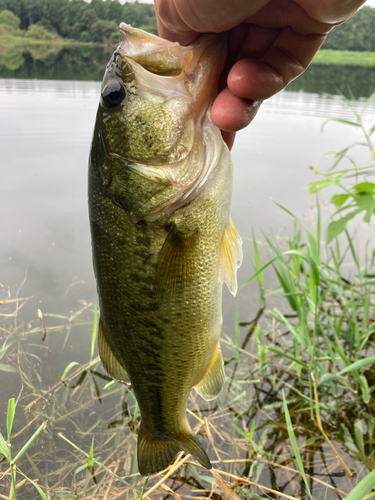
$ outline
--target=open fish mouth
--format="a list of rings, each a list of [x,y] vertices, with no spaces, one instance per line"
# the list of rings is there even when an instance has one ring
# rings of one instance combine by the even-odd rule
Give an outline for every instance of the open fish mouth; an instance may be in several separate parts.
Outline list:
[[[190,61],[192,57],[191,48],[182,47],[179,43],[166,40],[123,23],[120,23],[120,36],[119,53],[136,62],[152,73],[162,76],[177,76],[181,74],[185,63]]]

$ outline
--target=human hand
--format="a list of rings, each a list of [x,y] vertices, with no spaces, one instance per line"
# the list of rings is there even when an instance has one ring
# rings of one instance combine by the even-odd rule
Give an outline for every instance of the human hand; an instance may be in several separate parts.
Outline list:
[[[255,116],[262,101],[277,93],[306,69],[323,42],[327,34],[334,26],[343,22],[354,14],[365,0],[154,0],[159,33],[162,37],[187,45],[195,41],[201,33],[228,31],[228,49],[226,65],[220,83],[220,92],[213,104],[211,112],[211,119],[223,132],[223,136],[230,149],[233,145],[235,132],[247,126]]]

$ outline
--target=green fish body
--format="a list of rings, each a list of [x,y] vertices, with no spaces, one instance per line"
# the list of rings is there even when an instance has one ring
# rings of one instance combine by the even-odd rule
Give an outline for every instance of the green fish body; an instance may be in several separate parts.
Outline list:
[[[215,93],[224,57],[224,35],[206,35],[190,47],[183,47],[121,23],[121,43],[109,62],[104,76],[89,165],[89,204],[94,265],[100,304],[99,353],[105,369],[113,378],[132,385],[141,413],[141,424],[138,437],[138,464],[141,475],[147,476],[165,469],[179,451],[191,452],[204,467],[211,468],[209,459],[185,419],[187,401],[192,387],[206,400],[215,399],[224,383],[224,369],[220,348],[222,281],[226,282],[234,295],[237,289],[236,272],[242,258],[241,239],[229,216],[233,168],[229,152],[218,129],[210,121],[210,104]]]

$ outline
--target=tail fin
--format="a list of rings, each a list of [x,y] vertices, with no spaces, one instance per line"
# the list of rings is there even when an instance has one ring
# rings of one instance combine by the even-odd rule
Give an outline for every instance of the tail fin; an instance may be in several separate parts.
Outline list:
[[[141,424],[138,436],[138,465],[139,471],[142,476],[149,476],[157,473],[167,468],[171,463],[179,451],[183,451],[192,455],[199,461],[201,465],[208,469],[212,467],[209,459],[198,440],[191,432],[179,436],[175,439],[157,439],[150,436],[146,432]]]

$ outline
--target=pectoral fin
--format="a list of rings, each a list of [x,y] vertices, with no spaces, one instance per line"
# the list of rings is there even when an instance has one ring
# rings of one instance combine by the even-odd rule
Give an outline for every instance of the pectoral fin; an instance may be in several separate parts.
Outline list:
[[[221,271],[220,280],[226,283],[230,291],[234,295],[236,295],[238,286],[237,283],[237,268],[241,265],[243,257],[242,246],[242,240],[232,220],[230,219],[229,223],[223,234],[221,243],[220,256],[220,269]]]
[[[197,264],[198,254],[199,236],[197,232],[187,237],[178,232],[176,228],[172,226],[164,243],[159,256],[155,277],[155,294],[162,297],[176,294],[179,289],[183,290],[191,283],[194,276]]]
[[[128,375],[113,353],[108,344],[103,330],[102,322],[100,320],[99,325],[98,342],[99,354],[103,365],[108,374],[113,378],[122,382],[129,385],[131,383]]]
[[[224,364],[219,344],[216,350],[211,361],[209,368],[206,373],[202,379],[194,388],[199,395],[204,399],[208,401],[216,398],[219,394],[221,390],[225,380]]]

